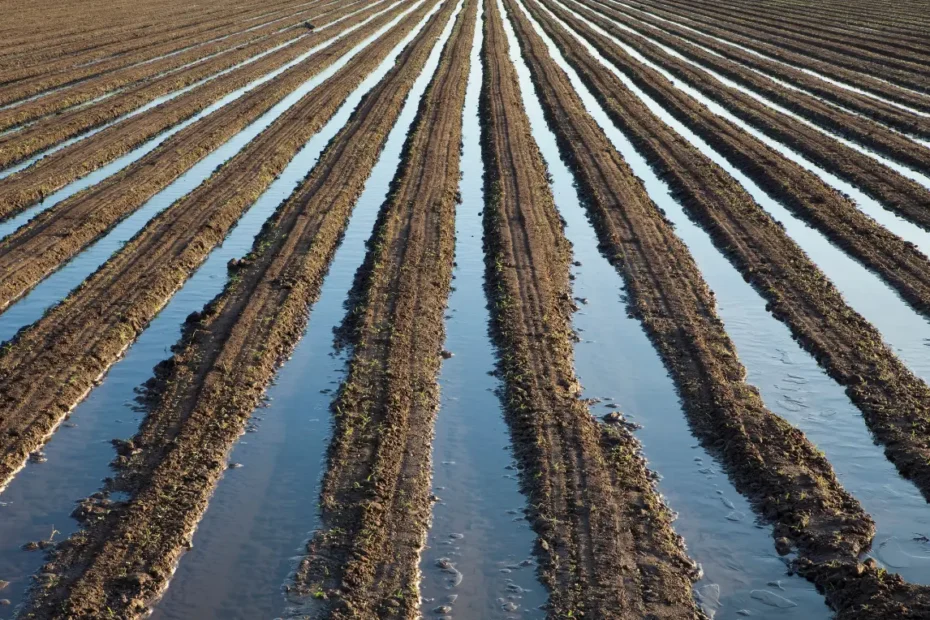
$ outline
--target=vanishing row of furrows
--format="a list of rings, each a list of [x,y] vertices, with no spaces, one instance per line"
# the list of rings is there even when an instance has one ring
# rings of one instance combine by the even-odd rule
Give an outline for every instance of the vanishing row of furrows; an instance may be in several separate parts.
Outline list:
[[[485,197],[484,222],[486,278],[506,413],[517,458],[522,466],[522,486],[531,509],[528,515],[538,537],[536,548],[541,578],[549,590],[549,618],[697,618],[691,589],[699,571],[686,555],[680,538],[672,530],[670,513],[658,495],[635,438],[615,413],[602,426],[578,397],[579,386],[573,367],[572,299],[569,275],[572,253],[547,180],[548,171],[533,137],[522,101],[496,0],[486,2],[483,51],[484,81],[481,92],[482,148],[485,165]]]
[[[745,87],[760,93],[812,121],[869,146],[875,150],[913,166],[927,169],[927,159],[915,160],[913,155],[908,155],[916,145],[912,142],[856,117],[821,102],[819,98],[904,133],[930,139],[930,119],[907,111],[879,99],[836,86],[793,67],[770,60],[721,42],[710,36],[635,12],[602,3],[588,3],[589,7],[619,23],[657,41],[694,61],[711,68]],[[781,87],[771,77],[807,91],[813,95]],[[846,122],[853,122],[852,132],[847,132]]]
[[[229,4],[211,2],[192,4],[168,0],[133,5],[129,11],[124,2],[84,2],[79,11],[70,5],[44,6],[30,2],[26,11],[18,14],[14,3],[7,3],[5,15],[11,16],[0,27],[0,32],[6,43],[0,69],[8,70],[67,57],[74,58],[75,63],[88,62],[133,51],[145,46],[185,36],[196,30],[210,27],[218,15],[235,16],[244,10],[254,12],[255,3],[251,0],[243,0]],[[275,3],[264,7],[269,14],[274,10]],[[296,2],[290,2],[285,6],[294,6]]]
[[[227,38],[158,60],[136,65],[45,93],[7,108],[0,110],[0,131],[12,128],[20,128],[6,134],[7,141],[16,144],[27,129],[45,128],[60,123],[67,127],[68,119],[61,117],[80,113],[85,116],[92,110],[95,123],[86,126],[90,128],[126,113],[160,96],[189,85],[234,65],[259,52],[284,44],[307,34],[309,30],[305,23],[341,7],[327,0],[317,0],[314,7],[304,9],[286,19],[255,29],[231,35]],[[5,145],[0,145],[0,154],[10,149]],[[6,164],[0,159],[0,166]]]
[[[359,33],[374,32],[367,22],[390,7],[396,0],[367,3],[362,0],[319,19],[321,28],[296,42],[256,60],[145,112],[124,119],[48,154],[26,168],[15,172],[0,180],[0,221],[10,218],[35,205],[70,183],[108,164],[168,132],[164,142],[147,155],[151,157],[170,148],[181,161],[185,150],[180,145],[194,135],[201,134],[202,157],[233,135],[227,131],[203,133],[202,129],[222,118],[229,124],[235,118],[248,123],[261,112],[246,113],[257,99],[272,93],[281,93],[267,101],[277,101],[294,88],[301,76],[322,57],[332,58],[332,51],[345,44],[344,40],[322,50],[315,49],[347,34],[350,29],[359,28]],[[58,141],[57,130],[53,124],[44,137],[39,129],[35,138],[41,141]],[[191,120],[188,126],[176,127]],[[230,94],[232,101],[223,101]],[[269,84],[269,75],[275,79]],[[216,127],[226,127],[220,122]]]
[[[738,490],[750,500],[762,518],[774,524],[773,533],[783,549],[789,546],[798,550],[794,568],[816,583],[841,618],[899,617],[905,611],[930,614],[930,592],[858,560],[859,554],[868,549],[875,529],[871,519],[837,481],[831,466],[801,432],[767,410],[757,390],[744,381],[746,372],[715,310],[714,300],[686,246],[583,105],[568,76],[549,55],[546,44],[514,0],[505,2],[549,124],[575,177],[604,249],[625,280],[632,314],[640,319],[678,387],[692,431],[726,468]],[[692,150],[683,161],[669,159],[682,139],[666,145],[651,137],[650,142],[664,158],[654,157],[654,164],[666,166],[676,177],[670,178],[691,213],[699,213],[708,200],[721,200],[703,220],[719,242],[725,233],[738,239],[750,226],[766,232],[749,240],[750,247],[728,247],[728,255],[744,251],[748,261],[752,247],[772,248],[776,265],[797,273],[787,256],[793,245],[767,216],[737,187],[713,187],[714,182],[724,183],[709,165],[698,165],[700,153]],[[771,265],[762,265],[752,277],[756,283],[778,279]],[[815,269],[817,282],[820,303],[833,291]],[[747,222],[728,222],[726,208],[732,205]],[[778,313],[788,313],[791,300],[778,300]],[[701,174],[698,188],[689,171],[697,169]]]
[[[930,315],[930,262],[914,245],[894,235],[865,214],[849,199],[828,186],[814,173],[781,155],[753,136],[716,115],[653,69],[635,60],[618,45],[551,0],[543,0],[545,6],[672,116],[693,131],[736,167],[783,203],[796,215],[820,231],[856,259],[874,271],[901,294],[918,312]],[[782,114],[771,110],[753,99],[710,79],[678,60],[654,55],[675,77],[694,85],[756,128],[823,164],[825,169],[838,173],[897,213],[926,228],[930,228],[930,190],[908,179],[868,157]],[[608,21],[580,7],[577,12],[614,35]],[[588,74],[593,74],[598,64],[588,53],[579,54],[589,63]],[[600,68],[601,78],[616,84],[621,82]],[[573,37],[557,28],[562,41],[570,41]],[[641,44],[636,51],[649,52]]]
[[[80,169],[90,171],[190,117],[221,98],[282,65],[364,18],[364,14],[379,3],[357,0],[335,7],[331,2],[308,14],[317,29],[311,33],[306,28],[292,29],[238,49],[183,71],[152,80],[92,104],[65,111],[0,137],[0,169],[36,158],[45,151],[70,139],[93,137],[98,146],[94,146]],[[126,131],[130,127],[139,127],[129,140],[123,139],[119,151],[107,146],[106,138]],[[74,177],[59,174],[54,182],[44,182],[42,186],[46,193],[53,191]],[[40,167],[48,171],[50,163],[47,156],[32,164],[32,169],[14,178],[33,173]],[[169,99],[148,110],[140,111],[142,107],[164,97]],[[59,160],[65,154],[56,152],[51,154]],[[70,151],[87,146],[74,144]],[[6,202],[7,198],[0,198],[0,206]],[[85,135],[97,129],[92,136]]]
[[[742,14],[731,6],[720,6],[700,0],[687,4],[679,0],[663,0],[656,2],[641,0],[642,4],[662,7],[670,11],[683,12],[690,20],[713,23],[719,27],[741,32],[747,32],[786,47],[801,46],[812,46],[822,51],[861,60],[872,66],[879,65],[909,73],[926,76],[928,72],[926,68],[930,58],[927,49],[901,48],[894,44],[877,42],[863,37],[856,37],[848,33],[831,35],[827,33],[809,31],[808,25],[762,18],[757,14],[753,16]]]
[[[350,35],[319,51],[235,102],[183,129],[152,151],[120,171],[42,212],[0,242],[0,310],[25,294],[43,279],[108,232],[123,219],[135,211],[194,165],[263,115],[306,82],[331,66],[358,44],[376,33],[409,5],[401,1],[376,16]]]
[[[913,2],[899,2],[892,5],[880,5],[866,1],[828,3],[828,2],[813,3],[808,0],[775,0],[767,5],[778,11],[789,10],[794,14],[808,15],[820,19],[870,33],[880,33],[893,36],[905,36],[918,39],[924,43],[930,30],[930,19],[921,0]]]
[[[812,71],[822,76],[845,83],[891,101],[926,112],[930,112],[930,103],[926,94],[901,87],[887,80],[888,76],[880,71],[876,76],[864,71],[854,63],[833,63],[822,60],[813,55],[811,49],[798,51],[738,32],[729,31],[718,27],[712,23],[695,23],[687,20],[687,16],[667,11],[657,5],[634,5],[628,2],[619,2],[607,1],[608,6],[621,8],[634,6],[638,10],[634,14],[639,17],[646,13],[650,15],[671,21],[678,25],[693,28],[706,35],[712,36],[795,67]]]
[[[41,446],[72,407],[82,399],[235,224],[252,203],[264,192],[304,144],[331,118],[347,97],[424,18],[430,6],[420,3],[408,8],[386,32],[285,112],[196,189],[159,214],[91,276],[37,322],[23,329],[0,350],[0,483],[6,483],[23,464],[29,452]]]
[[[751,5],[770,14],[785,15],[818,20],[822,23],[834,24],[841,29],[846,29],[878,37],[893,38],[897,36],[922,43],[926,43],[926,37],[930,30],[930,20],[926,14],[925,7],[921,1],[879,5],[871,2],[812,2],[808,0],[773,0],[762,5]],[[748,6],[750,2],[743,2],[743,6]]]
[[[794,337],[845,390],[864,415],[868,425],[900,472],[930,497],[930,388],[901,362],[883,341],[880,333],[848,305],[835,287],[775,220],[760,207],[735,179],[653,114],[614,74],[583,48],[580,42],[533,1],[528,8],[613,121],[619,127],[674,191],[689,216],[707,230],[718,247],[767,301],[770,312],[789,326]],[[542,0],[566,24],[595,46],[606,60],[629,75],[667,111],[798,216],[881,276],[919,311],[930,314],[930,262],[911,245],[882,228],[847,199],[823,184],[818,178],[731,125],[679,91],[662,76],[638,66],[615,45],[547,0]]]
[[[90,500],[84,503],[84,529],[57,548],[41,571],[63,576],[52,588],[37,587],[23,617],[54,617],[62,607],[76,617],[91,609],[112,608],[120,618],[141,614],[163,590],[189,540],[226,465],[228,454],[278,367],[287,358],[301,336],[331,260],[354,207],[412,87],[456,6],[448,0],[398,56],[394,66],[360,103],[342,130],[333,138],[308,176],[268,221],[246,257],[230,266],[230,279],[224,291],[201,312],[190,315],[173,357],[161,364],[147,386],[148,412],[135,438],[118,444],[117,475],[104,492],[121,491],[127,495],[121,502]]]
[[[913,59],[915,54],[926,56],[930,50],[930,44],[926,41],[875,32],[867,32],[853,28],[847,28],[838,22],[815,17],[809,13],[802,16],[785,10],[784,6],[777,7],[777,17],[771,10],[775,3],[755,4],[750,5],[740,0],[729,0],[712,4],[704,2],[695,2],[692,6],[699,10],[705,8],[704,14],[709,14],[713,8],[724,8],[731,17],[738,18],[744,23],[758,23],[768,27],[781,26],[781,32],[790,37],[799,30],[806,36],[815,36],[822,41],[864,49],[905,59]]]
[[[930,151],[919,144],[868,119],[839,110],[809,95],[790,90],[739,65],[691,47],[664,33],[644,30],[646,37],[633,34],[614,23],[636,24],[619,13],[590,0],[579,0],[563,4],[679,79],[769,137],[784,144],[818,166],[846,180],[885,205],[889,209],[925,228],[930,228],[930,189],[885,165],[874,157],[763,103],[739,89],[726,85],[709,73],[662,50],[654,41],[670,47],[698,64],[742,85],[834,134],[850,139],[901,164],[920,171],[930,171]]]
[[[635,0],[638,6],[656,14],[679,20],[685,18],[688,24],[703,30],[722,34],[726,39],[735,36],[748,38],[761,50],[782,50],[808,58],[808,68],[815,69],[821,64],[831,67],[838,67],[881,79],[896,85],[923,93],[930,93],[930,74],[927,70],[927,66],[919,61],[897,60],[891,57],[862,50],[857,52],[851,45],[844,51],[834,50],[825,42],[813,37],[806,37],[813,40],[804,41],[790,38],[775,28],[767,28],[758,24],[748,27],[722,13],[712,17],[706,17],[689,6],[675,0]]]
[[[196,45],[217,38],[233,35],[245,31],[245,35],[252,35],[260,29],[248,33],[249,28],[282,15],[266,15],[267,7],[251,3],[246,9],[232,12],[232,16],[217,15],[207,22],[207,28],[198,28],[191,34],[159,44],[150,44],[139,47],[137,51],[118,55],[111,58],[74,66],[68,59],[13,71],[7,71],[0,75],[0,104],[9,104],[51,89],[64,87],[95,79],[102,84],[124,84],[179,66],[205,55],[204,50],[211,49],[209,45]],[[292,12],[290,2],[278,2],[285,14]],[[250,14],[260,16],[249,20]],[[98,94],[106,92],[101,88]]]

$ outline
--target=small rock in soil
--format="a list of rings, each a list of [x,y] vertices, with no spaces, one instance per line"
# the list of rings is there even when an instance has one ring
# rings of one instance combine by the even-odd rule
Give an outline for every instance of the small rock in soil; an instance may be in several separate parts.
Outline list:
[[[786,555],[791,552],[791,544],[790,540],[784,537],[780,537],[782,538],[777,539],[775,544],[776,550],[780,555]]]

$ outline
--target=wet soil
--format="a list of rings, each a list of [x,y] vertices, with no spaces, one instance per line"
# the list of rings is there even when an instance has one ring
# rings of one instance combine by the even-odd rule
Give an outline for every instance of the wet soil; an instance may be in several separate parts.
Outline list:
[[[145,139],[189,117],[209,103],[249,82],[257,76],[272,70],[334,34],[334,29],[318,34],[292,28],[280,34],[272,34],[247,45],[243,45],[184,70],[157,77],[134,88],[118,89],[97,101],[60,111],[0,138],[0,169],[18,164],[24,165],[41,153],[70,139],[84,136],[93,130],[106,127],[127,117],[139,115],[151,110],[144,118],[146,133],[126,145],[123,152]],[[302,17],[313,19],[319,28],[362,8],[365,4],[347,3],[335,9],[329,6],[307,13]],[[84,164],[82,168],[92,170],[114,157],[112,147]],[[159,101],[174,95],[178,91],[185,91],[183,99],[170,106],[159,105]],[[236,70],[237,66],[267,52],[272,55]],[[59,187],[64,183],[59,179],[57,185],[45,182],[46,191]],[[189,94],[185,92],[199,84],[200,88]],[[20,113],[22,106],[10,110]],[[101,139],[99,134],[94,134],[96,142]],[[98,148],[103,148],[106,143],[98,143]],[[46,169],[50,162],[42,162]],[[40,99],[46,102],[51,96]]]
[[[361,618],[419,618],[419,558],[430,519],[431,440],[438,401],[437,375],[443,358],[444,314],[451,283],[463,111],[478,4],[472,0],[465,2],[421,103],[404,148],[400,166],[370,241],[368,257],[358,274],[352,304],[352,331],[347,336],[353,351],[347,375],[332,406],[336,423],[321,494],[322,526],[308,544],[308,555],[296,573],[294,599],[304,598],[310,606],[301,617]]]
[[[918,588],[858,562],[858,555],[869,547],[875,526],[856,501],[841,488],[825,458],[798,431],[766,409],[755,388],[744,383],[745,372],[715,312],[713,299],[685,247],[584,108],[566,75],[547,54],[546,44],[513,2],[507,6],[548,120],[573,171],[605,249],[626,280],[631,314],[640,318],[677,384],[693,431],[711,453],[721,460],[739,490],[750,498],[759,514],[775,524],[774,535],[799,552],[798,569],[827,593],[829,603],[843,615],[856,614],[863,603],[891,617],[902,610],[896,598],[906,592],[914,609],[924,609],[930,601]]]
[[[481,107],[484,129],[485,185],[486,205],[484,214],[488,293],[491,300],[492,322],[499,349],[499,371],[505,384],[504,398],[524,490],[530,498],[529,518],[538,536],[536,552],[540,562],[540,573],[550,592],[549,617],[644,618],[693,618],[699,616],[690,590],[698,569],[685,555],[682,543],[671,528],[671,516],[653,486],[654,477],[639,454],[639,445],[617,413],[601,424],[578,397],[579,386],[573,367],[572,299],[568,272],[573,257],[548,185],[547,169],[531,133],[529,121],[523,108],[496,0],[488,4],[485,22],[484,79]],[[618,579],[604,579],[603,575],[619,575]]]
[[[386,33],[349,60],[343,67],[275,120],[273,124],[195,190],[156,217],[101,268],[38,322],[22,331],[4,347],[0,360],[0,382],[3,386],[0,412],[0,479],[8,481],[33,449],[39,448],[76,403],[80,401],[233,226],[239,218],[266,189],[308,139],[320,129],[360,83],[414,27],[429,7],[420,6],[394,18],[395,26],[385,25]]]
[[[99,183],[45,210],[13,233],[0,240],[0,262],[5,264],[0,282],[0,308],[5,307],[28,292],[46,277],[110,231],[119,223],[176,180],[196,164],[276,106],[308,80],[330,68],[354,47],[371,36],[406,8],[404,3],[398,3],[376,15],[370,15],[357,30],[309,56],[274,79],[253,90],[234,103],[190,125],[138,160]]]

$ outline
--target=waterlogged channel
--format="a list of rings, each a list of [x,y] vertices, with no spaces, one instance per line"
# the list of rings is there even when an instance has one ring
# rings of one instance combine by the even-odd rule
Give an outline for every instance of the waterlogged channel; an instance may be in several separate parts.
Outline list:
[[[525,619],[545,618],[546,591],[537,578],[532,552],[535,536],[524,516],[526,498],[520,493],[509,435],[498,396],[499,380],[490,375],[495,369],[495,350],[488,333],[490,319],[484,287],[484,264],[482,214],[484,207],[478,102],[482,83],[481,46],[481,18],[479,14],[464,110],[461,195],[462,201],[457,210],[454,281],[447,314],[445,347],[455,356],[443,362],[440,379],[442,403],[437,417],[433,453],[433,492],[439,499],[433,507],[433,520],[421,561],[423,618],[450,616],[454,618]]]
[[[735,178],[774,219],[782,223],[790,236],[837,286],[851,306],[872,323],[912,371],[926,381],[930,381],[930,321],[915,312],[899,295],[876,276],[843,252],[820,233],[797,218],[733,166],[727,160],[669,114],[579,37],[580,42],[609,70],[613,72],[655,114],[673,129]],[[676,86],[693,97],[712,112],[739,126],[786,157],[804,166],[838,189],[850,195],[864,212],[906,240],[915,243],[924,253],[930,253],[930,233],[891,215],[858,190],[811,164],[786,147],[767,138],[678,80],[673,80]],[[582,93],[589,110],[599,110],[591,106],[597,105],[578,80],[573,79],[576,89]],[[671,78],[668,74],[617,41],[637,59]],[[612,127],[605,114],[595,115],[602,127]],[[594,29],[609,37],[595,25]]]
[[[593,413],[608,413],[607,404],[615,403],[635,421],[648,426],[638,434],[652,469],[662,474],[659,489],[679,516],[674,527],[684,537],[691,557],[701,564],[705,576],[695,587],[702,605],[709,611],[717,611],[716,618],[737,618],[739,610],[754,609],[760,617],[789,617],[803,608],[806,619],[831,617],[820,595],[803,579],[785,576],[785,564],[775,553],[770,527],[755,524],[751,508],[690,433],[672,382],[638,322],[625,316],[622,278],[599,252],[597,237],[579,202],[572,175],[561,160],[555,138],[547,125],[510,23],[505,20],[505,29],[519,77],[524,104],[532,124],[533,134],[549,166],[556,203],[567,224],[565,232],[574,246],[574,258],[583,265],[575,271],[574,295],[583,301],[575,322],[581,341],[576,347],[576,366],[587,397],[605,399]],[[654,177],[648,169],[636,172],[643,178]],[[764,601],[779,603],[785,607],[772,606]],[[597,334],[596,341],[586,334]]]
[[[39,319],[45,310],[63,299],[72,289],[89,276],[126,242],[145,226],[148,221],[209,178],[216,168],[234,156],[289,108],[339,70],[363,49],[419,5],[417,3],[356,46],[331,66],[305,82],[241,132],[197,163],[164,189],[156,194],[132,214],[62,268],[52,274],[21,299],[7,308],[0,316],[0,341],[7,341],[21,328]]]
[[[743,608],[768,617],[800,613],[782,598],[802,608],[804,617],[826,616],[827,610],[813,588],[799,579],[758,575],[765,565],[776,569],[781,563],[773,551],[769,528],[757,529],[750,510],[725,479],[712,459],[697,446],[684,424],[669,421],[669,410],[684,421],[679,408],[671,404],[672,387],[638,323],[617,312],[616,300],[604,294],[604,283],[615,272],[596,250],[596,238],[579,209],[568,208],[576,202],[565,167],[550,164],[559,156],[551,137],[539,141],[553,171],[558,204],[569,224],[567,232],[583,265],[576,274],[575,295],[587,301],[575,320],[582,340],[576,351],[576,362],[588,396],[607,399],[645,427],[637,433],[653,466],[664,476],[659,486],[680,516],[675,529],[686,538],[691,555],[704,566],[705,578],[697,588],[702,604],[719,604],[717,617],[732,617]],[[823,373],[814,360],[793,341],[786,327],[767,313],[764,302],[715,248],[706,233],[692,223],[662,183],[574,77],[573,82],[589,109],[672,222],[692,252],[708,284],[716,293],[720,313],[748,371],[748,380],[759,387],[769,408],[806,432],[826,454],[847,489],[860,500],[879,525],[874,554],[883,565],[913,582],[929,583],[930,549],[922,535],[930,521],[930,512],[914,486],[900,478],[870,437],[859,413],[838,386]],[[542,117],[535,102],[526,102],[535,120]],[[566,69],[565,61],[554,52],[557,61]],[[745,526],[745,539],[737,532]],[[619,290],[623,282],[614,275]]]
[[[194,537],[193,548],[184,556],[172,584],[153,614],[153,618],[204,618],[298,616],[303,609],[297,601],[288,603],[283,590],[313,530],[318,524],[319,482],[325,468],[325,452],[330,436],[330,402],[344,375],[346,356],[334,348],[333,332],[345,315],[344,303],[366,252],[365,242],[370,236],[379,210],[398,165],[402,147],[422,95],[438,63],[440,51],[451,31],[454,16],[441,36],[413,89],[364,190],[312,311],[307,330],[290,360],[283,366],[268,393],[267,406],[256,414],[251,430],[235,447],[230,459],[243,467],[230,470],[221,482]],[[332,133],[344,124],[347,117],[331,121]],[[321,146],[332,137],[320,135]],[[372,79],[363,90],[370,88],[378,80]]]
[[[698,29],[679,22],[665,18],[632,6],[618,0],[607,0],[612,4],[620,5],[627,9],[637,11],[657,20],[670,23],[680,27],[688,29],[709,37],[719,42],[764,59],[796,69],[830,84],[883,102],[913,114],[924,116],[930,116],[930,114],[912,108],[906,105],[888,99],[872,91],[859,88],[854,85],[830,77],[808,68],[782,61],[778,59],[728,40],[704,32]],[[887,84],[892,89],[899,89],[915,95],[923,96],[925,94],[900,85],[889,82],[879,76],[869,75],[869,77]]]
[[[881,164],[890,168],[909,179],[926,187],[930,187],[930,179],[925,171],[914,170],[866,147],[808,120],[800,115],[770,100],[751,89],[741,85],[699,62],[693,61],[675,50],[619,22],[614,22],[618,28],[651,42],[667,54],[706,73],[726,86],[752,98],[763,105],[871,158]],[[753,135],[760,136],[760,140],[770,145],[778,145],[778,150],[792,152],[791,159],[817,174],[829,184],[844,192],[848,184],[822,170],[799,155],[759,132],[754,131]],[[600,33],[611,38],[638,60],[659,71],[668,78],[679,88],[693,97],[705,99],[697,90],[682,84],[665,71],[628,46],[594,26]],[[749,125],[729,113],[721,105],[715,105],[714,112],[745,129]],[[591,24],[586,18],[579,16],[584,22]]]
[[[302,54],[273,71],[226,95],[186,120],[165,131],[99,169],[49,195],[40,203],[15,217],[0,223],[0,238],[9,234],[40,212],[53,206],[63,200],[121,170],[155,149],[166,140],[188,126],[241,97],[257,87],[273,79],[291,67],[301,62],[313,54],[333,44],[384,12],[380,11],[367,19]],[[117,123],[137,115],[179,96],[207,82],[252,63],[273,52],[298,42],[299,38],[261,53],[208,78],[158,98],[138,109],[97,128],[52,147],[0,172],[0,180],[27,168],[39,160],[72,144],[89,137]],[[323,31],[387,0],[378,0],[330,23],[319,27],[317,31]]]
[[[132,437],[143,417],[135,406],[135,389],[151,376],[153,366],[170,355],[169,347],[179,339],[181,325],[191,312],[200,310],[226,285],[228,260],[246,255],[263,223],[313,166],[325,146],[344,124],[359,100],[391,68],[397,55],[436,10],[436,6],[357,89],[330,122],[298,154],[282,174],[240,220],[224,241],[164,308],[93,392],[76,409],[44,448],[46,463],[28,463],[0,495],[0,578],[11,583],[2,593],[13,605],[0,608],[0,618],[10,617],[22,602],[33,575],[44,562],[41,551],[25,551],[20,547],[28,541],[61,540],[74,532],[78,524],[69,516],[78,500],[97,491],[114,455],[110,439]],[[314,490],[319,476],[330,396],[320,397],[321,416],[303,416],[309,393],[306,379],[288,380],[291,362],[282,369],[282,385],[294,391],[299,422],[307,425],[305,434],[289,428],[286,437],[292,441],[287,450],[273,455],[261,452],[281,469],[293,468],[294,483],[282,486],[261,478],[237,497],[233,509],[207,512],[225,519],[246,516],[243,507],[255,503],[256,489],[290,491],[288,502],[305,501],[312,518],[296,515],[300,525],[281,529],[279,523],[271,523],[264,540],[259,536],[248,539],[239,536],[246,526],[234,529],[232,537],[221,537],[221,547],[229,550],[233,541],[245,542],[267,540],[290,532],[298,537],[276,555],[264,556],[272,563],[295,554],[304,530],[313,524],[318,493]],[[335,263],[331,273],[346,272],[335,279],[345,290],[322,296],[321,301],[335,297],[331,304],[331,322],[324,327],[326,345],[310,364],[295,369],[317,374],[321,358],[330,359],[332,328],[343,317],[342,302],[364,252],[364,246],[396,165],[405,130],[415,112],[415,105],[402,118],[392,134],[393,163],[380,164],[358,211],[369,218],[349,228],[343,247],[356,247],[356,256]],[[247,585],[265,570],[255,549],[249,548],[241,568],[259,567],[259,572],[242,576],[228,592],[245,593]],[[269,589],[277,609],[284,606],[278,590],[289,569],[290,563]],[[273,514],[282,511],[282,503],[255,504]],[[305,440],[320,435],[319,450],[311,452]],[[419,81],[411,98],[415,103],[425,87],[425,80]],[[229,475],[241,479],[252,470],[244,468]],[[263,427],[264,412],[257,413],[254,428]],[[232,577],[220,575],[214,587],[229,583]],[[195,590],[196,599],[207,599],[206,589]],[[334,388],[333,377],[324,380],[325,390]],[[301,454],[307,470],[291,457]],[[276,437],[273,424],[269,424],[268,437]],[[299,360],[306,341],[293,358]],[[433,71],[436,61],[432,59],[427,74]],[[314,482],[306,489],[307,473]],[[265,433],[245,436],[265,439]],[[240,448],[248,449],[248,438]],[[241,458],[238,448],[233,458]],[[217,567],[211,564],[207,575]],[[278,394],[276,386],[270,396]]]

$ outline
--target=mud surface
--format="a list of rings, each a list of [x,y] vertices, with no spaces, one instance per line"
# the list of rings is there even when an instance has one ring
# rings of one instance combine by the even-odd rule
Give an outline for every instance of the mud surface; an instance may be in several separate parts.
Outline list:
[[[577,180],[604,248],[626,280],[631,312],[641,319],[676,383],[693,430],[708,450],[721,460],[739,490],[749,497],[762,517],[775,523],[774,535],[798,552],[797,567],[827,593],[829,603],[843,615],[856,613],[864,603],[892,618],[904,609],[897,596],[907,593],[908,604],[925,612],[928,598],[918,587],[859,563],[857,556],[869,546],[875,527],[856,501],[842,489],[825,458],[798,431],[766,409],[755,388],[743,382],[745,372],[715,312],[713,299],[687,250],[583,106],[568,77],[549,56],[545,44],[516,3],[506,3],[550,125]]]
[[[509,57],[500,13],[495,0],[488,3],[485,21],[484,82],[480,107],[484,124],[485,189],[486,205],[484,214],[488,293],[491,299],[493,329],[499,344],[499,371],[504,381],[507,416],[531,509],[527,513],[538,535],[537,548],[542,578],[550,590],[549,617],[644,618],[685,618],[698,616],[691,593],[691,583],[697,576],[697,568],[685,555],[680,539],[672,532],[670,515],[653,487],[653,475],[646,468],[636,441],[618,413],[602,425],[578,397],[579,385],[573,369],[572,301],[569,274],[572,255],[548,185],[547,170],[531,134],[529,121],[523,109],[516,74]]]
[[[308,556],[298,569],[293,597],[307,599],[306,616],[342,618],[419,618],[419,555],[425,539],[431,508],[430,494],[431,442],[438,397],[437,376],[444,333],[443,316],[450,288],[454,247],[455,210],[458,190],[462,116],[478,2],[465,2],[408,135],[399,169],[369,244],[369,253],[357,279],[349,340],[353,350],[347,376],[334,402],[335,428],[321,494],[322,526],[309,543]]]
[[[78,193],[46,210],[0,241],[0,261],[6,264],[0,284],[0,308],[7,306],[30,290],[39,282],[102,236],[208,155],[273,109],[310,79],[331,67],[348,52],[382,28],[407,7],[406,3],[398,3],[379,13],[349,35],[320,50],[232,104],[190,125],[135,162],[98,184]]]
[[[79,402],[196,268],[303,145],[335,113],[345,99],[419,21],[428,8],[421,5],[394,19],[398,22],[323,83],[301,99],[203,184],[155,218],[90,278],[38,322],[22,331],[5,346],[0,361],[3,400],[0,404],[0,455],[0,480],[7,481],[32,451],[41,445],[74,405]]]
[[[256,240],[252,252],[232,266],[227,289],[200,313],[190,316],[175,355],[159,367],[149,389],[153,407],[137,436],[118,448],[119,477],[108,490],[129,493],[129,499],[101,519],[90,519],[88,528],[59,549],[46,569],[73,577],[71,582],[37,596],[35,607],[39,616],[64,601],[74,610],[122,601],[121,608],[137,612],[162,588],[206,506],[206,501],[226,465],[228,451],[241,433],[278,365],[289,355],[306,325],[309,304],[315,299],[346,222],[408,92],[452,9],[451,4],[435,15],[397,61],[397,66],[363,100],[345,128],[335,137],[301,188],[277,211]],[[120,572],[127,564],[146,577],[127,584]],[[131,543],[144,531],[150,537],[143,549]],[[181,493],[177,485],[186,480]]]

